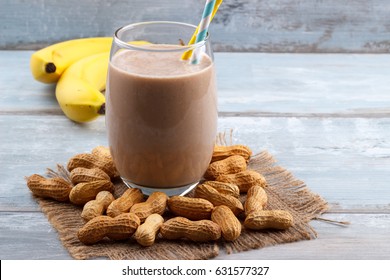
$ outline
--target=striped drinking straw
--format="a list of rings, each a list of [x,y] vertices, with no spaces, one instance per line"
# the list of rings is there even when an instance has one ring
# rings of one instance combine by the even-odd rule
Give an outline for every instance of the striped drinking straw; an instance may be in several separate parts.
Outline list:
[[[224,0],[216,0],[216,2],[212,13],[211,16],[210,22],[212,21],[219,8],[223,1]],[[188,43],[188,45],[190,45],[194,44],[198,33],[199,29],[200,26],[198,25],[194,33]],[[187,50],[189,51],[184,52],[181,58],[183,59],[181,60],[187,60],[191,58],[193,51],[191,50]]]
[[[217,0],[206,0],[206,2],[202,16],[202,19],[199,25],[199,28],[195,43],[198,43],[204,40],[206,37],[209,25],[211,21],[211,15],[213,11],[216,1]],[[191,64],[198,64],[200,59],[200,52],[199,54],[200,49],[198,47],[193,53],[192,57],[191,58]]]

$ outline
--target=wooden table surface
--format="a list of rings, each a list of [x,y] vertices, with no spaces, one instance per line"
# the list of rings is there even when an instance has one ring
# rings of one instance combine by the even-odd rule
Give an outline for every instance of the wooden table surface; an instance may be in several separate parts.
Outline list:
[[[221,252],[217,259],[390,259],[390,54],[282,54],[244,53],[216,53],[219,96],[219,131],[234,130],[234,142],[249,145],[256,152],[267,150],[277,158],[278,164],[286,168],[329,202],[331,210],[322,217],[329,219],[350,222],[350,226],[344,227],[313,220],[312,225],[318,233],[318,239],[281,245],[230,255]],[[71,122],[62,114],[55,100],[54,87],[37,82],[30,76],[29,65],[30,51],[0,51],[0,259],[70,259],[71,257],[59,241],[56,231],[50,224],[31,195],[23,177],[35,173],[43,174],[47,167],[55,167],[55,163],[64,163],[74,154],[88,151],[98,145],[107,145],[104,118],[82,125]]]

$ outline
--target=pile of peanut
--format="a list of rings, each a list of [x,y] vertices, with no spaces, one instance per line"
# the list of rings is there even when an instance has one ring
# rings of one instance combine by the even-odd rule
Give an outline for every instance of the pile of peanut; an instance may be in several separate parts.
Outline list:
[[[230,146],[215,146],[212,160],[204,176],[205,181],[198,185],[194,192],[194,197],[178,196],[168,197],[164,192],[154,192],[145,200],[144,196],[140,190],[135,188],[128,188],[118,199],[113,196],[115,186],[111,181],[119,176],[109,151],[107,147],[99,146],[93,149],[91,153],[77,154],[68,161],[67,168],[70,173],[71,183],[60,177],[48,178],[35,174],[27,178],[27,185],[34,195],[62,202],[70,202],[83,208],[81,216],[86,222],[79,230],[77,235],[80,241],[85,244],[94,244],[106,238],[114,240],[124,240],[133,237],[141,246],[152,246],[160,233],[160,238],[171,240],[185,239],[197,242],[213,241],[222,238],[227,241],[234,241],[241,235],[242,227],[252,230],[276,229],[285,230],[293,225],[293,217],[288,211],[280,210],[264,210],[268,200],[266,192],[267,182],[261,174],[247,168],[252,152],[246,145],[234,145]],[[247,193],[244,205],[239,197],[242,193]]]

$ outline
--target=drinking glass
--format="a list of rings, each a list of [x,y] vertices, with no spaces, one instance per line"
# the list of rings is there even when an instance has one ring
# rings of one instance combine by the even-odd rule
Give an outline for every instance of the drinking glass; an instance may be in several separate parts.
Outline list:
[[[169,195],[185,194],[198,184],[210,162],[214,146],[217,128],[217,94],[213,54],[209,35],[205,40],[192,45],[186,45],[197,27],[189,24],[176,22],[142,22],[128,25],[120,28],[115,32],[111,50],[106,93],[106,125],[110,150],[120,175],[127,186],[141,189],[145,195],[159,190]],[[196,52],[199,59],[182,59],[185,52]]]

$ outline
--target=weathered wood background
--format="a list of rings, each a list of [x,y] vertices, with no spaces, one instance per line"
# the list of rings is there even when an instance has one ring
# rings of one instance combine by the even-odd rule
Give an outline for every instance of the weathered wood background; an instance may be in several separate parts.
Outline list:
[[[330,209],[323,218],[352,222],[347,228],[317,221],[311,223],[319,235],[318,240],[299,242],[229,255],[221,251],[219,259],[388,259],[390,255],[390,105],[389,91],[390,54],[276,54],[250,53],[216,53],[219,119],[218,131],[234,130],[233,142],[249,145],[255,153],[266,149],[275,156],[279,164],[292,172],[295,177],[305,182],[310,188],[329,202]],[[107,145],[107,139],[104,118],[82,125],[71,122],[62,113],[55,99],[54,86],[41,84],[34,80],[29,71],[29,61],[32,51],[0,51],[0,259],[70,259],[70,255],[60,242],[57,233],[49,223],[26,186],[24,176],[35,173],[44,174],[46,167],[55,168],[56,163],[65,164],[70,157],[77,153],[87,152],[97,145]]]
[[[234,129],[234,142],[247,144],[256,152],[267,150],[277,158],[280,165],[286,168],[329,202],[330,209],[323,217],[338,221],[350,221],[351,225],[344,228],[317,221],[311,223],[320,235],[315,241],[299,242],[229,255],[221,252],[220,259],[390,259],[390,81],[390,0],[225,0],[211,27],[212,39],[214,45],[218,84],[219,131]],[[63,115],[55,99],[54,85],[43,85],[32,79],[29,69],[29,60],[33,50],[55,42],[81,37],[100,36],[111,36],[114,30],[127,23],[154,20],[173,20],[197,24],[204,4],[204,0],[0,0],[0,107],[0,243],[0,259],[70,259],[70,255],[61,244],[55,231],[39,208],[26,186],[24,176],[44,172],[47,167],[55,168],[55,163],[64,163],[74,154],[87,151],[98,145],[107,144],[104,118],[84,125],[72,123]]]
[[[361,53],[388,53],[390,49],[390,1],[383,0],[225,0],[210,29],[215,50],[220,51],[325,53],[323,52],[340,53],[348,52]],[[0,0],[0,49],[35,49],[54,42],[80,37],[101,36],[111,36],[115,29],[125,24],[141,21],[160,20],[182,21],[194,24],[198,24],[205,0],[82,0]]]

